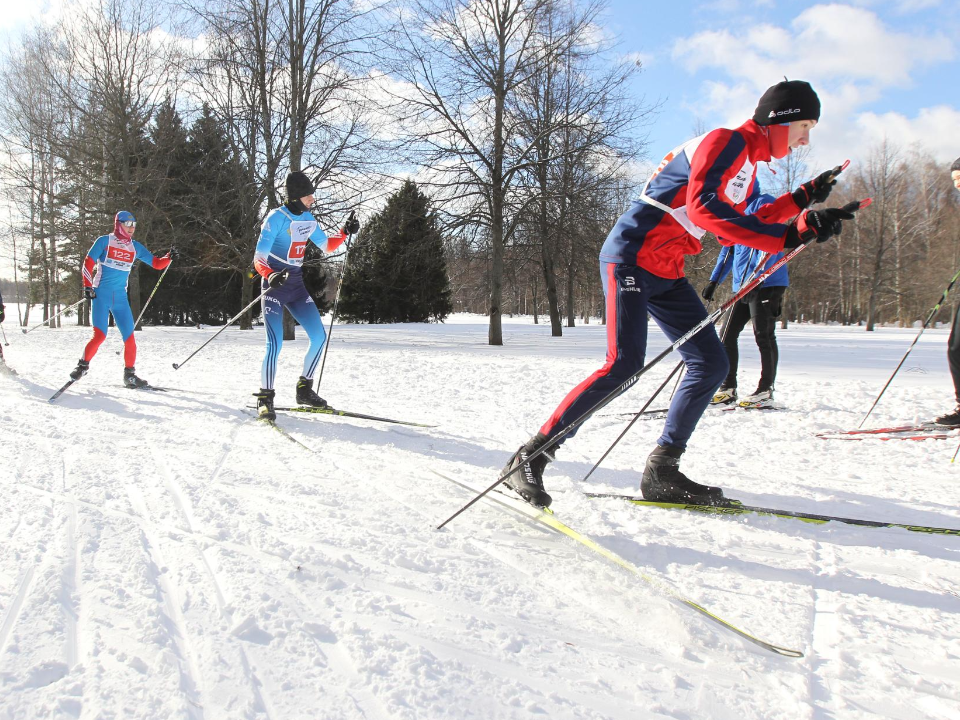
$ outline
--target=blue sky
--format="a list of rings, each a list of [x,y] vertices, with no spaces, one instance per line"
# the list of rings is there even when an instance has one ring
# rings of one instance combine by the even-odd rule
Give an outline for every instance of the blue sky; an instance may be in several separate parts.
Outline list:
[[[812,165],[834,165],[841,159],[862,157],[883,137],[905,147],[920,143],[942,163],[960,156],[960,3],[955,0],[865,0],[837,3],[804,3],[793,0],[720,0],[688,1],[610,0],[604,25],[619,37],[618,51],[626,55],[639,54],[645,70],[635,80],[635,93],[664,102],[660,114],[647,130],[655,160],[692,134],[698,117],[707,128],[736,125],[749,117],[763,89],[783,78],[809,80],[822,98],[821,124],[812,132]]]

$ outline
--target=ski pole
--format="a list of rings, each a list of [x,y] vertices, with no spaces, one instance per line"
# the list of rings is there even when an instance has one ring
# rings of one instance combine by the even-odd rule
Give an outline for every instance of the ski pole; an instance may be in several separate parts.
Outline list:
[[[183,366],[187,362],[220,334],[235,322],[249,309],[262,298],[272,288],[268,287],[256,298],[246,306],[236,315],[232,318],[219,330],[192,353],[181,363],[173,363],[172,366],[176,370]]]
[[[953,277],[939,299],[936,305],[931,310],[918,333],[888,380],[861,421],[857,428],[862,427],[864,423],[868,418],[889,386],[928,325],[940,310],[941,306],[946,300],[951,289],[960,276],[960,270]]]
[[[79,301],[65,308],[51,317],[45,320],[29,329],[21,329],[23,334],[28,334],[34,330],[46,324],[51,322],[62,314],[76,307],[84,302],[85,298],[81,298]]]
[[[2,326],[2,324],[0,324],[0,332],[2,332],[3,338],[3,343],[5,346],[9,346],[9,342],[7,340],[6,336],[5,331]]]
[[[347,267],[351,244],[352,233],[348,233],[346,244],[347,247],[339,279],[330,321],[330,325],[323,351],[323,356],[317,382],[317,387],[319,387],[322,380],[327,352],[331,342],[334,323],[337,312],[340,294],[344,277]],[[345,224],[348,225],[355,219],[355,211],[352,210]]]
[[[635,415],[586,475],[581,480],[585,481],[590,477],[643,414],[646,409],[663,388],[670,378],[669,376],[647,402]],[[762,267],[769,257],[770,253],[764,253],[747,282],[752,282],[758,275],[762,271]],[[726,318],[727,323],[723,328],[721,340],[725,339],[734,305],[730,303]],[[684,365],[684,361],[682,359],[673,372],[674,373]]]
[[[652,360],[600,400],[577,420],[570,424],[528,456],[526,464],[545,453],[561,439],[577,428],[596,412],[604,407],[629,388],[644,374],[674,350],[689,340],[704,328],[713,323],[729,308],[798,254],[807,246],[803,242],[742,288],[724,303],[665,349]],[[441,529],[491,491],[505,479],[520,470],[524,465],[520,464],[502,474],[491,484],[439,525],[436,529]],[[843,208],[851,212],[867,207],[872,203],[872,199],[868,198],[857,202],[850,203]]]
[[[134,324],[134,330],[138,326],[145,312],[164,277],[171,265],[168,265],[164,270],[148,298],[148,299],[137,318]],[[120,355],[122,350],[117,350],[115,355]]]

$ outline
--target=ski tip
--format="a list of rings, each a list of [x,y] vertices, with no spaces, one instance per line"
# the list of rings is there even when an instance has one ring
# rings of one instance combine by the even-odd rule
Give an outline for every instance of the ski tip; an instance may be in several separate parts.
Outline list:
[[[850,159],[846,159],[842,164],[840,168],[841,172],[845,170],[850,166],[851,160]]]
[[[868,207],[873,203],[873,198],[869,197],[859,201],[859,209],[863,209]]]

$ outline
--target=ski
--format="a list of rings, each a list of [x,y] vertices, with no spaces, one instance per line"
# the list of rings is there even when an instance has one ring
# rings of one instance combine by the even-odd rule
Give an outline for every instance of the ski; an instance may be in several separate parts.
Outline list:
[[[73,379],[71,379],[67,382],[48,399],[48,402],[52,403],[58,399],[70,386],[77,381]]]
[[[831,431],[824,431],[816,434],[817,436],[832,435],[861,435],[884,434],[918,432],[929,430],[938,430],[947,431],[955,428],[938,424],[934,422],[925,422],[919,424],[867,429],[859,429]]]
[[[305,444],[296,438],[284,428],[279,425],[273,420],[262,418],[258,416],[254,416],[254,419],[259,423],[267,425],[291,442],[312,453],[319,454],[316,450]]]
[[[957,436],[948,434],[941,432],[928,432],[910,435],[902,432],[893,434],[883,435],[876,434],[851,436],[842,434],[838,435],[824,434],[817,435],[818,439],[831,440],[859,441],[866,440],[891,441],[920,441],[932,439],[938,440],[947,439]]]
[[[756,410],[774,411],[785,410],[785,408],[778,406],[766,406],[724,406],[712,410],[709,406],[704,415],[714,412],[749,411]],[[647,410],[640,413],[640,420],[656,420],[667,418],[668,408],[660,408],[662,409]],[[632,412],[606,415],[606,417],[634,417],[638,413]]]
[[[676,503],[667,503],[648,501],[639,496],[605,493],[589,493],[584,494],[590,498],[608,498],[624,500],[637,506],[687,510],[705,514],[732,516],[750,514],[796,519],[806,522],[817,524],[832,522],[875,528],[898,528],[928,534],[960,536],[960,529],[935,527],[858,519],[827,515],[791,511],[744,505],[732,499],[728,505],[716,506]]]
[[[672,601],[694,610],[711,621],[744,639],[769,651],[783,656],[795,658],[803,657],[803,652],[779,646],[756,637],[721,618],[697,603],[683,596],[659,579],[646,573],[629,561],[606,548],[557,519],[552,511],[541,509],[502,493],[492,492],[483,497],[502,508],[513,511],[571,539],[599,555],[628,571]],[[434,474],[473,493],[477,493],[481,490],[464,481],[443,474],[431,469]]]
[[[330,407],[323,408],[307,406],[298,406],[296,407],[274,407],[275,411],[282,412],[313,414],[328,415],[381,422],[427,428],[433,428],[438,426],[434,425],[394,419],[335,409]]]

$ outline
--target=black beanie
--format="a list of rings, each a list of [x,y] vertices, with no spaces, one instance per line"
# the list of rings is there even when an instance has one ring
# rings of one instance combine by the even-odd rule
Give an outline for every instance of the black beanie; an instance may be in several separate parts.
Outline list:
[[[753,119],[760,125],[767,125],[787,123],[799,120],[819,120],[821,106],[818,96],[809,83],[802,81],[789,81],[785,80],[767,89],[761,98],[756,109]]]
[[[952,166],[951,167],[951,173],[956,171],[960,171],[960,157],[958,157],[954,162]]]
[[[293,171],[288,173],[285,181],[288,199],[292,201],[311,195],[315,192],[315,187],[307,175],[299,171]]]

